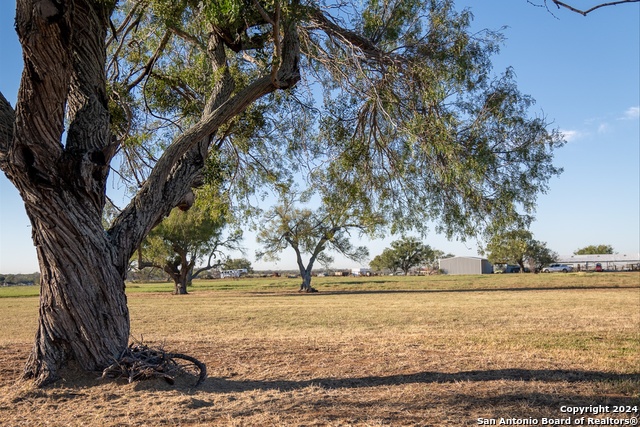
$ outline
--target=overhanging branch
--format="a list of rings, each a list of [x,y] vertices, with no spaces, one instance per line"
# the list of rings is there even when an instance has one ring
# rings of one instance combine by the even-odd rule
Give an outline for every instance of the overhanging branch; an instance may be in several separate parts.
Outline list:
[[[169,213],[192,187],[203,169],[210,143],[220,127],[239,114],[261,97],[275,90],[294,86],[300,78],[299,63],[299,40],[296,26],[293,21],[283,22],[282,59],[278,71],[278,86],[274,85],[271,76],[261,76],[232,96],[227,95],[228,84],[223,83],[212,91],[201,120],[183,133],[164,151],[142,188],[118,217],[109,231],[114,246],[119,248],[117,256],[120,260],[128,260],[145,236],[158,221]],[[211,53],[216,53],[211,58],[216,65],[224,65],[224,54],[218,58],[222,51],[214,36],[213,45],[209,47]],[[222,83],[233,79],[221,79]]]
[[[218,128],[240,113],[256,100],[276,89],[273,85],[270,76],[265,76],[253,82],[181,135],[167,148],[144,185],[136,196],[117,218],[110,232],[116,246],[121,249],[120,257],[128,258],[156,222],[170,211],[190,188],[204,165],[198,158],[203,161],[202,154],[206,155],[209,137],[217,132]],[[288,64],[283,62],[285,80],[281,77],[281,81],[289,81],[295,73],[297,64]]]
[[[550,0],[555,4],[558,9],[565,8],[573,12],[586,16],[591,12],[601,8],[623,4],[631,3],[640,2],[640,0],[623,0],[598,4],[588,9],[584,10],[579,9],[568,4],[557,0]],[[547,0],[544,1],[545,5],[547,5]],[[530,0],[529,3],[534,4]]]

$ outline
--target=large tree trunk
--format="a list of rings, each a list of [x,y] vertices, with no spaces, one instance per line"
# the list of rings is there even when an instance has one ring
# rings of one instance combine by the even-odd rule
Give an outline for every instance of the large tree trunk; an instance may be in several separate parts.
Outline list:
[[[520,273],[525,273],[525,265],[524,260],[518,260],[518,262],[517,262],[520,268]]]
[[[187,289],[187,287],[186,278],[183,280],[174,280],[174,294],[177,295],[184,295],[188,294]]]
[[[71,358],[86,370],[96,370],[107,366],[128,345],[129,319],[124,288],[124,276],[129,254],[115,246],[103,229],[101,219],[107,175],[116,146],[111,142],[104,67],[106,55],[104,43],[110,10],[106,3],[79,1],[63,2],[17,0],[16,27],[23,49],[24,68],[15,113],[6,102],[2,102],[2,117],[14,116],[14,123],[0,139],[0,166],[19,191],[32,225],[32,235],[37,251],[41,273],[40,309],[35,343],[23,373],[41,386],[59,378],[59,370]],[[66,138],[63,143],[64,121],[68,123]]]
[[[40,194],[30,193],[26,199],[37,200],[37,204],[27,208],[33,228],[33,238],[37,248],[41,274],[40,306],[37,332],[34,346],[25,368],[25,377],[34,379],[39,386],[59,379],[59,369],[72,359],[85,369],[91,371],[99,370],[109,365],[127,347],[130,328],[124,281],[124,270],[114,265],[111,245],[98,217],[87,214],[87,209],[70,192],[58,190]]]
[[[305,268],[305,270],[301,271],[302,281],[300,289],[300,292],[313,292],[317,291],[315,289],[311,287],[311,278],[312,278],[310,269],[306,270]]]
[[[170,275],[174,281],[174,295],[184,295],[188,294],[187,287],[191,284],[190,273],[191,269],[183,267],[181,269],[177,269]]]
[[[174,280],[174,295],[187,295],[187,286],[190,282],[191,272],[195,263],[195,259],[189,261],[187,251],[177,245],[174,245],[173,249],[178,255],[171,261],[166,263],[163,270]]]
[[[299,79],[297,33],[292,23],[284,29],[283,52],[276,85],[271,76],[260,77],[229,99],[233,88],[226,83],[212,93],[202,120],[183,133],[165,150],[145,184],[107,232],[103,229],[101,218],[109,166],[119,144],[111,135],[105,70],[106,58],[105,39],[113,2],[80,0],[17,0],[16,27],[23,48],[24,70],[15,111],[0,92],[0,167],[19,191],[30,219],[41,271],[41,290],[38,329],[34,346],[25,368],[25,375],[42,385],[55,380],[68,360],[74,359],[86,370],[98,370],[110,364],[127,346],[130,329],[124,281],[129,258],[152,227],[175,206],[179,205],[201,172],[211,136],[223,125],[260,97],[279,88],[292,87]],[[219,45],[217,50],[224,62],[224,47]],[[69,127],[64,141],[65,122]]]

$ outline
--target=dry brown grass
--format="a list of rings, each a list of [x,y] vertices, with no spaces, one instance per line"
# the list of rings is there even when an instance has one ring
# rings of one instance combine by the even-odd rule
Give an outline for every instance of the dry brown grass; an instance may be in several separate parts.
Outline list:
[[[160,293],[130,293],[129,299],[134,337],[173,351],[191,354],[207,363],[210,378],[198,389],[192,389],[193,378],[180,378],[174,387],[159,380],[137,383],[105,382],[71,368],[66,379],[46,389],[34,389],[29,383],[16,380],[26,359],[36,324],[37,298],[0,298],[0,425],[21,426],[159,426],[361,426],[404,425],[439,426],[477,425],[477,418],[561,418],[560,405],[640,405],[640,366],[640,274],[609,275],[612,285],[605,284],[601,274],[591,281],[590,276],[565,276],[570,286],[559,285],[560,274],[519,288],[498,278],[465,288],[458,280],[447,287],[441,279],[401,289],[401,280],[391,288],[330,284],[319,294],[301,295],[291,291],[223,291],[197,290],[182,298]]]

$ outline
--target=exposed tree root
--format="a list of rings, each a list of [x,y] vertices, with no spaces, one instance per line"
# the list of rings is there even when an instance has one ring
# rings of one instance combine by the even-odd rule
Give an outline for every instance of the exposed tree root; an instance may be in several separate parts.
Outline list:
[[[114,363],[103,370],[102,378],[127,378],[129,382],[137,381],[155,378],[162,378],[170,384],[174,384],[176,376],[185,373],[190,373],[194,372],[194,366],[198,373],[198,379],[195,385],[196,387],[202,383],[207,377],[206,365],[195,358],[191,356],[178,353],[168,353],[161,349],[154,349],[142,344],[132,343],[119,357]],[[189,364],[179,363],[176,359],[187,361]]]

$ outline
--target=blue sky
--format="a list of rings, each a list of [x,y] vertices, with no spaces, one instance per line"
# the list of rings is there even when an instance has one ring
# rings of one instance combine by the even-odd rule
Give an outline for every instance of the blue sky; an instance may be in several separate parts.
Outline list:
[[[458,8],[469,7],[475,16],[473,28],[499,29],[504,26],[505,44],[493,61],[495,71],[500,72],[509,66],[514,67],[520,90],[536,99],[537,103],[531,113],[542,114],[564,133],[568,143],[556,153],[555,164],[564,168],[564,173],[550,182],[550,192],[539,196],[536,220],[531,229],[535,237],[560,254],[570,254],[578,248],[591,244],[611,244],[616,252],[638,254],[640,248],[640,3],[604,8],[585,17],[565,10],[554,10],[554,15],[523,0],[494,0],[478,2],[467,0],[456,3]],[[31,241],[31,229],[18,193],[2,173],[0,177],[0,273],[30,273],[38,270],[36,254]],[[3,1],[0,6],[0,36],[3,63],[0,67],[0,90],[14,106],[22,67],[21,52],[13,26],[16,1]],[[476,241],[451,242],[433,232],[424,241],[431,246],[458,255],[477,255]],[[395,236],[382,240],[359,242],[368,246],[372,257],[380,253]],[[253,264],[258,268],[295,268],[291,254],[284,253],[279,264]],[[246,233],[245,242],[248,258],[252,259],[256,248],[253,236]],[[357,267],[354,263],[336,257],[335,268]],[[575,4],[583,5],[588,2],[575,0]]]

